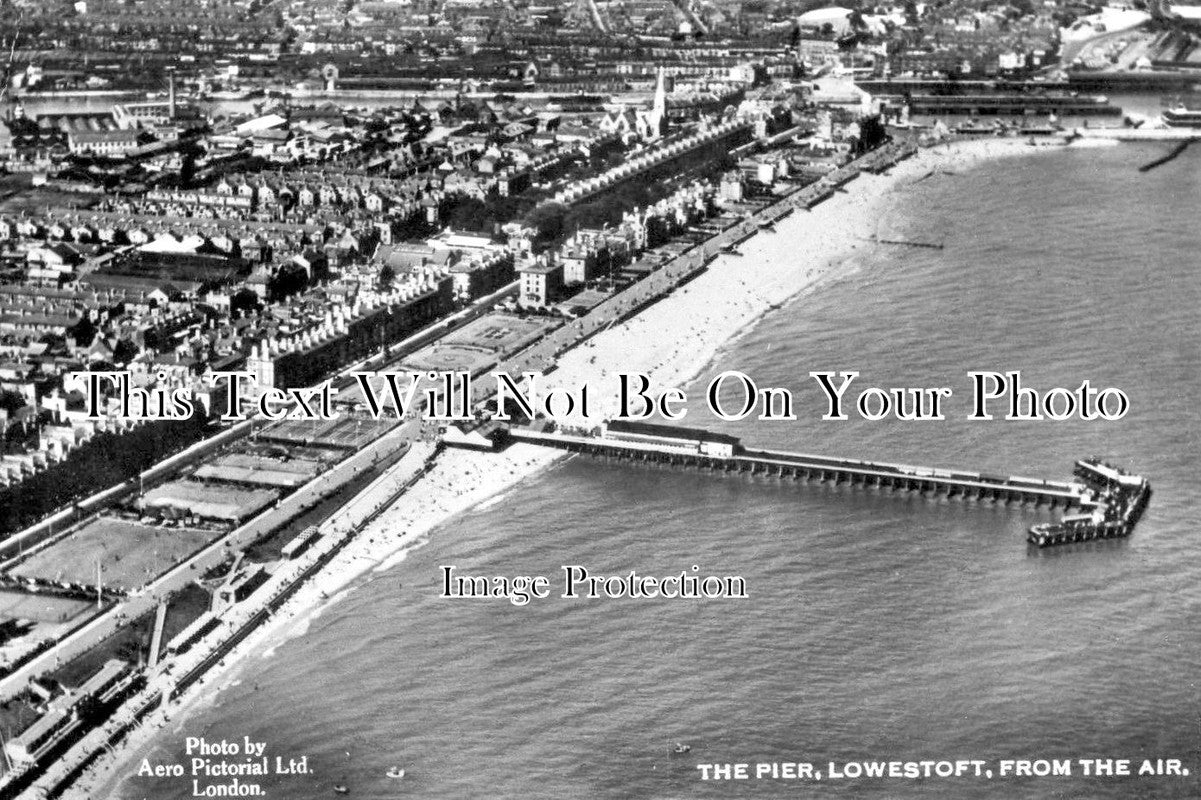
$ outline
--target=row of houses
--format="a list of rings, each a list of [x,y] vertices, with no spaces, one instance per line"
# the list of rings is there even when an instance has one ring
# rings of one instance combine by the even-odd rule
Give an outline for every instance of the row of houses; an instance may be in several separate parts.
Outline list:
[[[574,182],[557,193],[553,199],[557,202],[568,204],[604,191],[675,159],[683,157],[700,148],[725,142],[732,147],[750,139],[754,125],[748,121],[730,119],[694,133],[663,140],[656,146],[599,175]]]
[[[672,236],[712,215],[716,211],[717,193],[711,184],[697,183],[681,188],[671,195],[647,207],[626,212],[616,229],[580,229],[556,250],[537,255],[524,251],[517,267],[520,283],[518,302],[524,308],[541,309],[550,307],[568,294],[570,289],[604,276],[615,277],[641,253],[664,242]]]
[[[42,213],[17,216],[0,215],[0,242],[23,240],[57,242],[94,243],[114,247],[125,245],[146,246],[169,235],[177,242],[197,241],[197,248],[206,247],[225,254],[234,254],[253,262],[269,260],[273,252],[298,252],[311,247],[320,247],[335,235],[332,226],[301,223],[260,223],[237,219],[176,218],[124,212],[52,208]]]
[[[449,229],[424,243],[405,242],[394,244],[381,244],[374,253],[369,270],[388,270],[397,275],[411,274],[432,267],[445,270],[452,280],[452,289],[455,302],[466,303],[493,292],[513,280],[515,259],[512,248],[486,237],[457,234]]]

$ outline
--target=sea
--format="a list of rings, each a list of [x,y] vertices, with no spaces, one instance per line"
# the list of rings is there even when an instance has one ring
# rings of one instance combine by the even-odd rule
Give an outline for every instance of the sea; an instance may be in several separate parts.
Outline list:
[[[370,576],[314,618],[306,631],[243,667],[235,685],[205,698],[199,711],[162,730],[151,763],[183,762],[186,737],[264,742],[271,760],[307,757],[308,775],[272,776],[261,784],[271,798],[332,798],[338,785],[354,798],[1201,798],[1201,586],[1201,425],[1196,402],[1201,389],[1201,147],[1145,174],[1136,170],[1172,145],[1049,149],[934,173],[912,184],[878,221],[879,237],[943,244],[942,249],[861,243],[827,277],[731,340],[688,389],[689,423],[734,435],[750,446],[1052,479],[1069,479],[1075,459],[1097,456],[1150,479],[1155,490],[1148,511],[1130,539],[1039,550],[1024,540],[1030,525],[1053,518],[1043,510],[570,458],[438,528],[398,566]],[[557,590],[563,565],[582,565],[595,574],[741,575],[749,597],[698,601],[636,600],[460,600],[439,598],[441,565],[478,575],[547,575]],[[1117,387],[1129,397],[1129,411],[1121,420],[1012,421],[971,421],[971,371],[1019,372],[1025,388]],[[810,371],[858,371],[855,387],[948,387],[944,420],[823,420],[824,399]],[[702,401],[709,379],[723,370],[740,370],[761,386],[791,389],[796,420],[720,422]],[[993,776],[841,777],[853,763],[981,760]],[[132,778],[121,788],[121,797],[193,797],[191,780]],[[1146,760],[1155,772],[1175,758],[1189,775],[1135,775]],[[1037,762],[1070,774],[1015,775],[1021,761]],[[746,779],[716,780],[714,766],[748,765]],[[787,765],[809,764],[822,780],[782,778]],[[761,764],[777,765],[782,777],[754,777]]]

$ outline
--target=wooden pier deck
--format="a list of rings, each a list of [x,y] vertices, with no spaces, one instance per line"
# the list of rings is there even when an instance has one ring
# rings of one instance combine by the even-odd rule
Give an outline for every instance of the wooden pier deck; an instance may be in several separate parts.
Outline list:
[[[512,439],[596,456],[735,474],[773,477],[834,485],[873,487],[934,497],[958,498],[1068,509],[1090,509],[1094,504],[1089,490],[1083,483],[1050,481],[1014,476],[996,476],[964,471],[766,450],[745,449],[739,444],[714,445],[702,439],[672,438],[656,442],[652,436],[586,436],[541,432],[515,427],[508,433]],[[690,429],[681,429],[683,434],[696,433]]]

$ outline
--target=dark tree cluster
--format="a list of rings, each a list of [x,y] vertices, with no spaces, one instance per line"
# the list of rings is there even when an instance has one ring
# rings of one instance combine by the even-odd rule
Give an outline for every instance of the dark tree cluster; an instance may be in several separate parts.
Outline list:
[[[127,480],[166,457],[203,438],[207,430],[207,420],[199,414],[188,420],[150,422],[123,434],[102,433],[72,451],[70,458],[0,492],[0,532],[7,534],[28,526],[61,506]]]

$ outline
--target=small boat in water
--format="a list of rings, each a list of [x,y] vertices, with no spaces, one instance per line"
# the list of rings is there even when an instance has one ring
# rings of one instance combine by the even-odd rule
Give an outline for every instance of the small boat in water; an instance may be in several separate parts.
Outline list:
[[[684,754],[689,753],[691,749],[690,745],[683,743],[677,742],[672,749],[673,754]]]
[[[386,772],[387,777],[399,779],[405,777],[406,773],[404,769],[398,766],[394,766]]]
[[[348,794],[349,790],[344,784],[338,784],[333,787],[333,791],[338,794]]]

